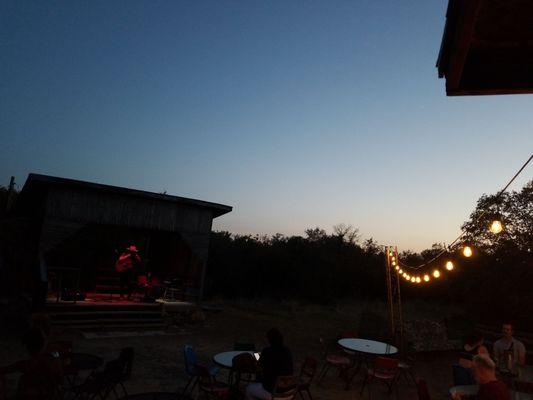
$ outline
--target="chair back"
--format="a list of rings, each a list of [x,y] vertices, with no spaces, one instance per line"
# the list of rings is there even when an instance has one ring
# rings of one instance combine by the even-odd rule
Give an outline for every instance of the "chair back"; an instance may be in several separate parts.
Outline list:
[[[513,385],[513,390],[516,392],[529,394],[533,394],[533,381],[514,380]]]
[[[399,360],[394,358],[382,357],[377,357],[374,361],[374,370],[377,371],[390,373],[394,373],[398,370]]]
[[[257,361],[253,355],[249,353],[242,353],[235,356],[232,360],[232,368],[235,372],[244,373],[250,373],[252,374],[257,372]]]
[[[422,379],[418,379],[417,382],[417,388],[418,400],[431,400],[428,389],[426,381]]]
[[[286,376],[279,376],[276,380],[272,394],[272,400],[293,400],[298,392],[299,384],[299,377],[292,375]]]
[[[301,367],[300,374],[300,380],[306,383],[311,383],[314,378],[317,369],[318,363],[316,359],[312,357],[307,357]]]
[[[233,349],[235,351],[250,351],[254,352],[256,351],[255,344],[251,343],[242,343],[238,342],[234,344]]]
[[[452,365],[453,378],[454,386],[463,385],[471,385],[476,383],[474,379],[471,371],[458,364]]]
[[[197,356],[194,349],[191,345],[186,345],[183,349],[184,355],[185,369],[187,374],[191,375],[195,375],[197,372]]]

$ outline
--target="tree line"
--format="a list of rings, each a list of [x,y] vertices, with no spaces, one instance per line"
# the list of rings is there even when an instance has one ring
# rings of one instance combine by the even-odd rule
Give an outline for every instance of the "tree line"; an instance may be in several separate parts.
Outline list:
[[[383,248],[372,239],[360,242],[358,229],[342,224],[335,227],[330,235],[320,228],[306,229],[304,236],[286,236],[279,234],[268,236],[235,235],[225,231],[212,233],[206,283],[207,295],[233,298],[255,298],[294,299],[304,302],[331,304],[348,299],[369,299],[386,300],[385,268]],[[420,285],[402,284],[403,299],[427,299],[437,303],[456,304],[468,310],[481,322],[498,322],[503,318],[517,321],[517,325],[533,329],[533,316],[530,311],[533,307],[533,181],[529,181],[520,191],[505,192],[502,196],[484,195],[478,200],[476,207],[462,227],[465,233],[459,246],[468,245],[475,249],[472,257],[464,258],[458,252],[447,254],[456,264],[455,270],[428,284]],[[408,264],[416,264],[430,260],[444,248],[445,244],[435,244],[430,248],[418,253],[406,251],[399,256]],[[499,235],[492,234],[488,229],[492,219],[500,219],[505,227]],[[443,259],[437,261],[442,268]]]

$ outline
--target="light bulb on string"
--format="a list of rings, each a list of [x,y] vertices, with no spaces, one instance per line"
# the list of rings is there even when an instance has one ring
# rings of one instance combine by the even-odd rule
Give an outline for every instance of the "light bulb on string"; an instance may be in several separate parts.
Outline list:
[[[392,261],[392,265],[395,266],[396,264],[396,262],[394,261]]]
[[[399,274],[402,275],[403,275],[403,270],[400,268],[398,271]]]
[[[445,265],[445,267],[448,271],[452,271],[454,268],[453,262],[451,261],[447,261]]]
[[[425,282],[428,282],[430,279],[429,275],[425,274],[423,278]]]
[[[463,256],[467,258],[471,257],[473,253],[472,250],[473,249],[469,246],[465,246],[462,251]]]
[[[411,277],[411,282],[414,282],[412,283],[416,282],[416,278],[415,277]]]
[[[399,268],[401,267],[397,266],[394,268],[398,271],[401,269]]]
[[[416,278],[416,283],[420,283],[421,281],[421,279],[418,275]]]
[[[490,227],[490,231],[495,234],[499,234],[503,229],[503,225],[502,225],[501,221],[497,220],[493,220]]]
[[[433,274],[434,278],[439,278],[440,276],[440,271],[436,269],[436,270],[433,271]]]

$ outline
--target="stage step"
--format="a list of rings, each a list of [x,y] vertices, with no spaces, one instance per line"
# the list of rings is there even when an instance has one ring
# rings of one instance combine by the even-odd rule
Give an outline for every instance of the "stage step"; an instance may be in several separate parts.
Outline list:
[[[80,301],[82,302],[70,303],[63,302],[47,304],[47,309],[53,325],[62,328],[69,328],[86,331],[93,330],[104,330],[109,331],[119,329],[164,329],[166,326],[162,313],[163,308],[160,304],[154,303],[118,302],[96,302]]]

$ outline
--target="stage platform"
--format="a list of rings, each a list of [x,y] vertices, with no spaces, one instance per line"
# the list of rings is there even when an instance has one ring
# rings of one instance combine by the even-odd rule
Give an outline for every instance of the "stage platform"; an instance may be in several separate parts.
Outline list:
[[[140,302],[141,297],[135,297],[130,300],[120,299],[118,295],[114,295],[98,293],[87,293],[86,299],[82,301],[57,301],[55,297],[48,298],[46,310],[50,317],[54,327],[84,331],[111,330],[166,329],[167,325],[164,316],[171,313],[191,312],[197,308],[196,304],[183,301],[174,301],[170,302],[158,301],[151,303]]]

